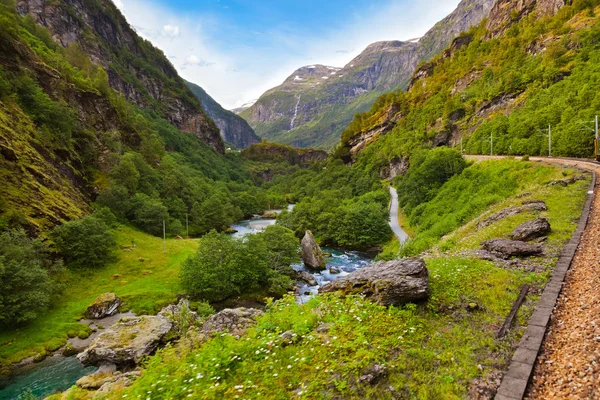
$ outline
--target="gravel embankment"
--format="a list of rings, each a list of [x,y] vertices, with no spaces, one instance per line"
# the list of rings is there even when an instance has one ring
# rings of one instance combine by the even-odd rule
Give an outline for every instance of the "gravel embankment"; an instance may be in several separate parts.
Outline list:
[[[600,399],[600,197],[596,193],[587,226],[572,264],[566,278],[542,345],[526,399]],[[590,162],[565,159],[551,159],[532,157],[530,161],[542,161],[583,168],[595,172],[600,178],[600,165]],[[471,158],[480,160],[492,158],[475,156]]]

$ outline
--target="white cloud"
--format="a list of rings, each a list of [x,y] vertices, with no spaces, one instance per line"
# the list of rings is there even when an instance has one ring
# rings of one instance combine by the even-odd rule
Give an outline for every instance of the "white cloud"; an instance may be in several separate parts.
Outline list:
[[[168,24],[163,26],[161,33],[163,36],[171,38],[175,38],[179,36],[180,34],[180,30],[179,26],[175,25],[170,25]]]
[[[460,0],[416,0],[408,2],[389,1],[387,5],[377,1],[372,8],[353,16],[341,30],[332,29],[307,37],[306,32],[294,32],[281,26],[266,27],[260,32],[249,31],[247,35],[260,36],[263,44],[267,38],[269,45],[262,47],[248,46],[243,43],[230,43],[214,37],[215,28],[223,24],[207,15],[179,15],[175,9],[169,9],[147,0],[114,0],[117,5],[141,36],[151,41],[165,53],[184,78],[201,86],[226,108],[233,108],[257,98],[268,89],[278,85],[298,68],[305,65],[320,64],[342,67],[363,50],[370,43],[382,40],[406,40],[421,36],[431,27],[455,8]]]

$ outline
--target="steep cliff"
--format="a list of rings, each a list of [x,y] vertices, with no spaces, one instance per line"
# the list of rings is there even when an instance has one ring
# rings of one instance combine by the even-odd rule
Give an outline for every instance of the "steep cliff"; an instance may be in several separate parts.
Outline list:
[[[226,142],[231,144],[237,148],[246,148],[252,144],[261,142],[261,140],[247,122],[243,118],[228,110],[226,110],[200,87],[190,82],[185,82],[191,91],[198,97],[204,110],[215,123],[220,131],[222,139]]]
[[[354,114],[368,110],[378,96],[392,90],[406,88],[412,74],[419,63],[432,57],[448,45],[452,39],[461,32],[478,23],[489,13],[494,0],[463,0],[455,11],[437,24],[422,38],[404,42],[400,41],[385,41],[371,44],[358,56],[342,68],[319,65],[313,65],[300,68],[287,78],[283,84],[266,92],[253,106],[241,112],[240,115],[247,119],[258,135],[274,141],[301,147],[311,147],[332,148],[339,140],[340,134],[352,119]]]
[[[93,62],[101,66],[108,72],[110,86],[123,94],[126,99],[143,108],[148,108],[157,112],[182,131],[195,134],[218,152],[224,152],[224,147],[216,126],[204,113],[199,102],[187,87],[165,55],[146,41],[140,38],[128,24],[120,12],[110,0],[64,0],[51,2],[43,0],[17,0],[17,9],[20,14],[31,16],[36,23],[49,29],[55,42],[66,48],[79,45]]]

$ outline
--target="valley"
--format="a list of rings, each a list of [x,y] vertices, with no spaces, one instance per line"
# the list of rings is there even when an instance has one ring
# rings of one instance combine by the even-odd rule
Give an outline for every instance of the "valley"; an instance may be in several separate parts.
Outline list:
[[[131,26],[125,16],[132,4],[102,0],[0,0],[0,399],[338,399],[592,399],[597,397],[598,295],[593,274],[597,250],[596,177],[599,135],[592,121],[599,110],[600,0],[466,0],[419,39],[376,41],[342,68],[314,63],[301,68],[238,114],[226,110],[202,87],[179,76],[215,67],[210,61],[182,62],[153,44],[159,34],[177,44],[185,29],[169,25],[158,33]]]

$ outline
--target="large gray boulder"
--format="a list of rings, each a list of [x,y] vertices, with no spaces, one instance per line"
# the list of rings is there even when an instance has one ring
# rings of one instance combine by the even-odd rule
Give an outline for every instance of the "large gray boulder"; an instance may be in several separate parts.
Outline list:
[[[234,309],[225,309],[210,317],[203,325],[200,329],[200,333],[207,335],[213,335],[221,332],[225,332],[238,337],[243,335],[250,326],[256,324],[256,319],[264,314],[262,311],[250,308],[238,308]]]
[[[88,319],[99,319],[114,315],[118,312],[118,308],[121,304],[121,300],[113,293],[104,293],[97,298],[86,310],[83,316]]]
[[[122,318],[119,322],[96,337],[84,352],[80,353],[77,357],[84,365],[100,365],[106,363],[111,363],[121,367],[128,367],[139,364],[143,358],[154,353],[162,340],[171,330],[174,325],[166,318],[159,316],[137,316]]]
[[[375,263],[332,282],[320,288],[319,293],[340,292],[345,295],[352,294],[363,294],[368,298],[384,306],[399,305],[409,302],[425,299],[429,296],[428,273],[425,262],[418,257]]]
[[[537,219],[528,221],[521,224],[514,229],[511,235],[512,240],[526,241],[545,236],[551,232],[551,227],[547,219],[543,218],[537,218]]]
[[[324,270],[326,266],[325,256],[321,249],[316,242],[313,235],[311,231],[306,231],[305,235],[302,240],[301,243],[302,252],[301,256],[304,263],[306,267],[313,269],[320,270]]]
[[[507,239],[493,239],[482,243],[483,248],[493,254],[501,258],[507,259],[511,257],[525,257],[537,255],[541,255],[543,252],[543,247],[538,244],[533,244]]]

